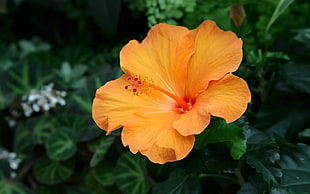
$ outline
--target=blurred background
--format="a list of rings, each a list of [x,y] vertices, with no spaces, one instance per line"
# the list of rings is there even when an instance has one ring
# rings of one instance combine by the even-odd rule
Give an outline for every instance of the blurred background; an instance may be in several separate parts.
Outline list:
[[[310,189],[310,149],[309,145],[310,131],[310,62],[310,4],[308,0],[102,0],[0,0],[0,193],[13,194],[37,193],[41,194],[110,193],[294,193],[307,193]],[[245,115],[233,124],[242,131],[242,138],[246,140],[246,153],[237,161],[229,155],[231,144],[226,142],[199,146],[183,161],[161,165],[152,164],[139,154],[134,155],[121,145],[120,130],[108,136],[96,126],[91,117],[91,105],[97,88],[122,74],[119,68],[119,50],[131,39],[143,40],[150,27],[161,22],[185,26],[190,29],[194,29],[205,19],[215,20],[221,29],[233,31],[243,39],[244,59],[236,74],[246,80],[252,92],[252,100]]]

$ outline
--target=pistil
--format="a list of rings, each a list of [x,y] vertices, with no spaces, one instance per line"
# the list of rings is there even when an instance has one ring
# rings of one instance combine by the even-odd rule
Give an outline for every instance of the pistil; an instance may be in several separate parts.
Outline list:
[[[184,112],[186,112],[190,110],[191,109],[191,105],[189,104],[183,99],[165,90],[164,89],[152,84],[150,84],[150,87],[155,89],[163,93],[171,98],[177,102],[179,106],[181,106]]]
[[[143,93],[143,91],[147,90],[148,88],[152,88],[166,95],[172,99],[179,105],[182,112],[188,112],[192,107],[193,106],[189,103],[188,103],[183,99],[179,97],[172,93],[171,93],[164,89],[158,86],[153,84],[151,81],[146,81],[148,80],[139,76],[133,76],[135,77],[130,76],[126,78],[128,79],[127,80],[129,84],[130,85],[125,85],[124,88],[129,91],[133,92],[134,95],[139,95]]]

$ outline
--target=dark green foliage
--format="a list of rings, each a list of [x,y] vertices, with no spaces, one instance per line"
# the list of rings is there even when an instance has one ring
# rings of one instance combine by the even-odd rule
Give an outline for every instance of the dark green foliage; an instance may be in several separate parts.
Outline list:
[[[74,161],[72,159],[67,161],[57,161],[51,160],[47,157],[42,157],[35,162],[34,169],[34,175],[37,180],[38,181],[42,183],[53,185],[61,182],[67,179],[73,172],[74,165]]]
[[[115,178],[116,183],[121,191],[125,193],[140,194],[144,194],[148,192],[150,188],[150,184],[147,178],[146,159],[142,157],[139,155],[135,155],[135,156],[130,153],[126,153],[121,156],[116,164],[115,169]]]
[[[200,149],[206,145],[210,143],[212,143],[225,142],[227,146],[230,150],[230,153],[233,158],[237,160],[241,158],[241,156],[245,153],[246,149],[246,142],[243,135],[243,129],[234,124],[227,124],[225,121],[221,120],[215,120],[208,126],[206,130],[196,137],[196,141],[195,146],[198,149]]]
[[[283,193],[309,193],[310,175],[310,52],[310,3],[305,0],[209,0],[117,0],[113,1],[71,0],[40,1],[34,0],[7,1],[5,13],[0,13],[0,182],[0,194],[81,194],[153,193],[158,194],[199,194],[236,193],[240,194]],[[92,120],[92,104],[96,89],[105,83],[120,76],[122,72],[119,67],[119,51],[131,39],[143,40],[149,27],[161,22],[185,26],[191,29],[196,28],[204,19],[213,19],[222,29],[234,31],[243,41],[244,58],[236,74],[245,79],[250,87],[252,99],[245,114],[238,120],[232,123],[227,123],[221,118],[212,118],[210,125],[201,134],[197,135],[194,148],[187,157],[180,161],[160,165],[152,163],[138,153],[133,155],[121,142],[121,128],[108,136]],[[57,104],[47,109],[41,108],[29,116],[24,113],[21,103],[29,98],[31,91],[38,91],[50,83],[54,83],[54,89],[66,92],[63,106]],[[246,16],[239,27],[232,22],[229,15],[230,5],[244,5]]]

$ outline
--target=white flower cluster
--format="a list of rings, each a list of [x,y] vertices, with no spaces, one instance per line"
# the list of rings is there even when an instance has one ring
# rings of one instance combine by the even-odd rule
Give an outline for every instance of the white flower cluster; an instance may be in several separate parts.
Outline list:
[[[54,85],[55,84],[51,83],[47,85],[46,85],[41,88],[41,90],[34,90],[36,89],[31,90],[28,94],[22,97],[22,100],[21,105],[23,109],[25,117],[30,117],[33,112],[38,112],[42,111],[44,112],[48,111],[52,108],[53,108],[58,104],[62,105],[63,107],[66,103],[66,102],[64,98],[66,96],[66,92],[64,91],[53,90]]]
[[[21,161],[22,160],[16,157],[16,153],[13,152],[9,153],[9,152],[5,150],[1,150],[0,155],[0,160],[7,160],[12,171],[11,172],[11,178],[13,178],[17,175],[16,174],[15,170],[17,170]]]

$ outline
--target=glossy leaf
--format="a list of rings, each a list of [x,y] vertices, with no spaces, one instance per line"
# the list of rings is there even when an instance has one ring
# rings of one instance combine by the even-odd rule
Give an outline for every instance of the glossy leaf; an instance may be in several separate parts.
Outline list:
[[[153,194],[165,194],[169,193],[178,194],[184,194],[186,193],[197,194],[201,193],[200,189],[200,185],[198,177],[190,174],[179,172],[177,172],[181,170],[176,170],[178,171],[173,172],[167,181],[162,182],[154,187],[153,192]]]
[[[34,166],[34,175],[36,179],[40,182],[51,185],[59,183],[67,179],[73,172],[74,165],[73,160],[65,161],[62,162],[50,160],[50,159],[46,157],[43,157],[36,161],[36,162]]]
[[[262,174],[265,181],[266,181],[269,183],[273,183],[278,184],[279,179],[282,175],[281,169],[277,168],[275,164],[271,164],[267,157],[268,157],[261,153],[261,154],[254,156],[250,154],[246,156],[247,160],[247,163],[257,170],[255,171]]]
[[[116,183],[118,187],[121,191],[125,193],[136,194],[144,194],[148,192],[150,188],[150,184],[146,178],[146,172],[147,174],[146,165],[146,159],[139,155],[134,155],[130,153],[127,153],[122,155],[118,161],[117,161],[115,169],[115,175]]]
[[[305,92],[310,93],[310,64],[304,64],[292,63],[292,62],[284,65],[281,72],[282,74],[289,84],[300,90]]]
[[[195,148],[199,149],[203,147],[209,143],[216,143],[225,142],[229,148],[231,156],[235,159],[240,159],[245,152],[246,150],[246,142],[244,137],[242,128],[241,128],[236,125],[232,123],[228,124],[223,120],[218,120],[212,121],[205,131],[196,137],[196,141]]]
[[[261,194],[266,192],[269,188],[269,186],[263,179],[259,174],[255,174],[251,176],[250,176],[248,181],[247,181],[243,184],[238,192],[238,194]]]
[[[280,182],[279,187],[284,189],[290,193],[304,193],[309,192],[310,188],[310,146],[303,144],[298,144],[297,148],[293,148],[289,147],[283,148],[283,151],[281,155],[281,159],[277,161],[278,165],[281,167],[282,171],[281,181]]]
[[[73,156],[77,150],[76,143],[77,138],[75,133],[70,129],[66,128],[58,128],[57,130],[53,132],[47,141],[45,145],[47,153],[47,154],[51,159],[59,161],[66,160]]]

